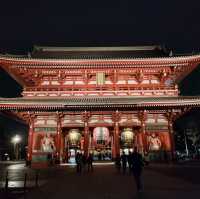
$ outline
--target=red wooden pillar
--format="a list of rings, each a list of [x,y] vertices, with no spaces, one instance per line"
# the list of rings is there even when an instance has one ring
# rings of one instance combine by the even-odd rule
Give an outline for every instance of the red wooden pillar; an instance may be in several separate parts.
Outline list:
[[[169,120],[168,123],[169,135],[170,139],[171,151],[171,159],[174,160],[175,158],[175,144],[174,135],[173,128],[173,124],[171,120]]]
[[[89,118],[89,114],[86,110],[83,115],[84,127],[84,147],[83,145],[84,154],[87,158],[88,155],[89,140],[89,126],[88,122]]]
[[[147,143],[145,133],[145,124],[144,120],[143,120],[141,128],[141,147],[142,147],[141,149],[142,151],[143,156],[144,154],[147,150]]]
[[[33,142],[34,125],[34,117],[30,116],[29,125],[29,129],[28,144],[27,159],[29,161],[33,160],[32,159]]]
[[[139,132],[138,137],[138,153],[139,151],[142,155],[144,151],[143,148],[143,132]]]
[[[118,109],[113,115],[114,125],[113,139],[113,143],[112,147],[113,147],[112,153],[113,151],[112,158],[115,159],[117,155],[120,155],[120,150],[119,135],[119,121],[120,115],[118,111]]]
[[[60,144],[61,142],[60,149],[60,156],[62,160],[62,161],[66,158],[67,158],[65,149],[64,145],[65,147],[64,134],[63,136],[61,131],[61,140]]]
[[[143,154],[144,154],[145,150],[146,152],[147,146],[145,134],[145,125],[146,115],[145,111],[141,111],[139,114],[139,116],[138,116],[141,122],[141,129],[139,131],[137,139],[138,137],[138,151]]]
[[[88,140],[89,139],[88,149],[88,153],[90,153],[92,151],[93,153],[93,149],[94,143],[93,142],[92,135],[89,130],[88,128],[89,134],[88,138],[89,136]]]
[[[61,130],[62,132],[61,125],[61,118],[62,116],[58,114],[57,117],[57,136],[55,137],[57,137],[56,141],[57,139],[56,150],[56,154],[59,161],[60,161],[61,157]]]
[[[116,156],[116,152],[114,142],[114,135],[115,133],[114,130],[111,138],[111,142],[112,156],[113,160]]]
[[[88,122],[86,118],[86,121],[84,123],[84,154],[87,158],[88,154],[89,140],[89,131]]]
[[[166,114],[166,116],[168,120],[168,127],[170,140],[171,150],[171,160],[174,160],[175,156],[175,143],[173,131],[173,113],[172,111],[168,111]]]
[[[113,137],[114,141],[113,139],[114,145],[114,149],[113,153],[114,151],[113,158],[116,158],[117,155],[120,155],[120,150],[119,135],[119,123],[117,122],[115,122],[114,136]]]

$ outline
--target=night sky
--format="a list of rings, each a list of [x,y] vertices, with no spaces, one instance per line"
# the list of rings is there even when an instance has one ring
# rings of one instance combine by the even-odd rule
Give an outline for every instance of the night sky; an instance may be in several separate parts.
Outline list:
[[[120,2],[116,1],[75,1],[47,1],[43,0],[38,2],[36,0],[16,1],[11,1],[2,1],[0,15],[1,22],[0,35],[0,53],[26,54],[32,50],[33,45],[62,46],[105,46],[140,45],[148,45],[157,44],[164,45],[175,52],[180,54],[185,53],[200,52],[200,13],[199,15],[200,4],[200,0],[185,0],[179,1],[175,0],[161,1],[146,1],[142,0],[134,1],[133,0]],[[12,97],[19,96],[21,88],[18,84],[7,75],[4,71],[0,70],[0,97]],[[200,86],[192,82],[199,82],[200,73],[200,69],[197,69],[184,80],[180,86],[182,95],[200,95]]]
[[[99,45],[132,45],[155,44],[164,44],[168,47],[180,52],[191,52],[199,49],[200,40],[199,13],[200,4],[198,0],[193,0],[189,1],[185,0],[179,1],[174,0],[162,1],[146,1],[142,0],[138,1],[121,1],[121,3],[112,1],[79,1],[75,0],[71,1],[42,1],[37,2],[36,0],[22,1],[8,1],[1,2],[1,22],[0,41],[1,51],[23,53],[29,51],[34,44],[41,45],[72,46]]]

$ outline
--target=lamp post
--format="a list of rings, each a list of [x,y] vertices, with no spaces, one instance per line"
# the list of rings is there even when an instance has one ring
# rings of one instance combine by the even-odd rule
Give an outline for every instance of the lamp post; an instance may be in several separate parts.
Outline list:
[[[21,137],[19,135],[15,135],[12,139],[11,142],[13,143],[14,149],[15,159],[18,160],[19,158],[19,144],[21,141]]]
[[[185,147],[187,158],[189,156],[189,152],[187,143],[187,139],[185,129],[184,127],[184,137]]]

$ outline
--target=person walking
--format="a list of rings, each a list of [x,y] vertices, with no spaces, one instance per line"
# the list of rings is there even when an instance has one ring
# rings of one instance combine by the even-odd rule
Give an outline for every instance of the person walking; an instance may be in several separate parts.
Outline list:
[[[134,151],[132,154],[132,169],[135,181],[137,188],[137,189],[139,192],[142,191],[143,187],[142,183],[141,178],[142,173],[144,164],[142,156],[139,152],[138,154],[137,148],[135,146]]]
[[[77,169],[77,173],[81,173],[82,171],[82,154],[78,152],[77,153],[75,159],[76,159]]]
[[[119,173],[120,173],[121,165],[121,159],[119,154],[117,154],[115,160],[115,165]]]
[[[48,166],[52,166],[53,164],[52,158],[52,154],[50,153],[48,153],[47,156]]]
[[[129,170],[129,175],[131,175],[132,171],[132,153],[130,150],[128,155],[127,158],[127,159]]]
[[[123,152],[121,156],[122,166],[123,175],[124,174],[126,173],[127,161],[127,157],[124,151]]]
[[[87,163],[87,158],[85,154],[82,154],[82,160],[81,165],[82,163],[82,168],[83,172],[85,172],[85,168]]]
[[[144,162],[146,166],[148,166],[150,162],[149,153],[145,152],[144,155]]]
[[[88,172],[91,170],[93,173],[93,157],[92,153],[90,153],[87,159],[88,168]]]

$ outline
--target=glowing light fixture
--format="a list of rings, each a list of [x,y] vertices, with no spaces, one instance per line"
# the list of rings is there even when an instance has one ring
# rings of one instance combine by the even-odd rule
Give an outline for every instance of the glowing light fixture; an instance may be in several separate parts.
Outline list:
[[[19,135],[15,135],[12,139],[11,141],[13,144],[17,144],[21,142],[22,139],[21,138]]]

